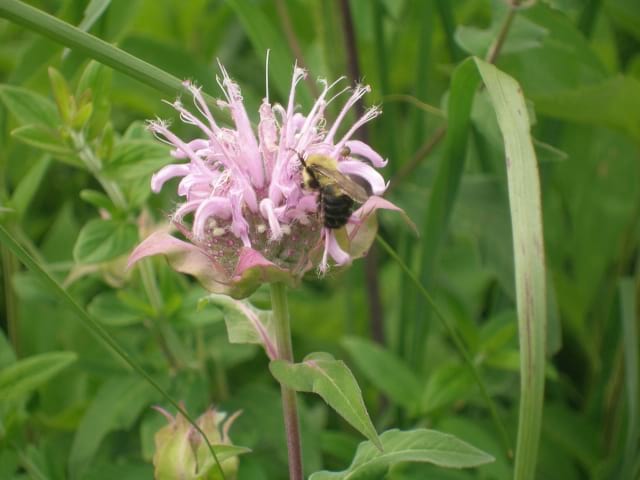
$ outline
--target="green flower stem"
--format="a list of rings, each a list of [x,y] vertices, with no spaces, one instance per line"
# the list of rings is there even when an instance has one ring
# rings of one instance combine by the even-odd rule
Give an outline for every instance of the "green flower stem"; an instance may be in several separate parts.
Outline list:
[[[288,451],[290,480],[303,480],[301,454],[301,447],[299,425],[296,402],[296,391],[281,385],[283,409]],[[271,296],[273,317],[275,328],[278,358],[293,363],[293,356],[289,316],[285,285],[281,283],[271,283]]]
[[[175,370],[179,370],[183,362],[179,361],[180,355],[176,354],[175,350],[182,351],[182,348],[176,348],[177,337],[173,343],[169,341],[172,333],[163,312],[163,305],[162,296],[156,280],[155,273],[151,259],[147,258],[139,262],[139,270],[143,287],[153,310],[153,325],[149,327],[154,330],[159,346],[171,367]]]

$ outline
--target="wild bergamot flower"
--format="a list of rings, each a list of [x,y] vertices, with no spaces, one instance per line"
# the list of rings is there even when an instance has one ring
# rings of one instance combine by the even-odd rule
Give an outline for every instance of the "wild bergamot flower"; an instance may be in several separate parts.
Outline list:
[[[349,127],[345,126],[347,115],[354,105],[371,88],[359,85],[334,92],[342,78],[331,84],[322,80],[323,90],[307,114],[297,111],[295,100],[296,87],[307,73],[295,66],[287,105],[271,104],[267,93],[259,109],[259,121],[255,131],[246,111],[240,89],[220,64],[222,78],[217,79],[225,97],[217,105],[229,111],[234,124],[233,129],[220,125],[211,113],[199,88],[190,82],[183,83],[192,95],[197,114],[186,108],[179,99],[172,103],[183,122],[197,126],[204,136],[188,141],[179,139],[163,121],[150,121],[149,128],[156,136],[172,145],[172,156],[181,162],[165,166],[151,178],[151,189],[157,193],[170,178],[181,177],[177,194],[184,199],[171,216],[172,225],[189,241],[183,241],[164,232],[156,232],[143,241],[130,256],[130,265],[149,255],[164,254],[176,270],[193,275],[211,292],[228,294],[236,298],[248,296],[260,283],[279,281],[295,285],[306,271],[316,268],[325,273],[331,260],[335,265],[344,265],[366,253],[375,236],[376,224],[372,213],[379,208],[401,211],[398,207],[380,197],[388,186],[376,169],[386,166],[387,161],[366,143],[352,138],[357,129],[380,114],[380,110],[375,107],[369,109]],[[302,159],[314,153],[334,158],[341,173],[360,180],[372,195],[351,216],[346,226],[340,229],[325,228],[316,193],[301,186]],[[329,125],[325,117],[326,106],[346,93],[348,98],[333,123]]]

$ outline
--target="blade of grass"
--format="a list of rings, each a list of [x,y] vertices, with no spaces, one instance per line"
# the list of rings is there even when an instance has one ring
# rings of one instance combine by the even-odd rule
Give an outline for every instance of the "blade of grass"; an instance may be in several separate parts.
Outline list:
[[[480,374],[471,356],[454,326],[448,322],[435,302],[427,290],[414,273],[386,241],[382,237],[378,235],[377,240],[382,247],[399,265],[413,283],[419,292],[431,308],[453,342],[459,354],[467,366],[478,386],[490,412],[495,426],[502,441],[506,452],[510,456],[511,448],[509,439],[504,426],[499,416],[495,405],[488,392]]]
[[[181,407],[179,403],[170,396],[117,342],[109,333],[102,324],[88,314],[51,275],[38,264],[31,256],[13,237],[4,227],[0,225],[0,242],[14,254],[31,272],[35,274],[45,287],[55,294],[63,304],[73,312],[82,322],[85,327],[93,334],[114,354],[145,380],[188,420],[191,425],[198,431],[207,445],[209,450],[217,465],[223,479],[226,478],[213,447],[205,434],[186,411]]]
[[[536,157],[531,138],[528,114],[521,88],[515,80],[488,63],[474,59],[493,105],[504,141],[514,252],[516,295],[519,327],[521,392],[514,478],[519,480],[534,479],[539,443],[543,404],[546,332],[546,281],[539,178]]]
[[[633,463],[637,459],[640,436],[640,419],[638,413],[640,411],[639,398],[640,393],[638,383],[638,360],[639,356],[638,349],[637,311],[636,307],[637,301],[634,279],[625,278],[620,281],[619,287],[624,354],[625,375],[628,413],[627,424],[627,435],[624,450],[622,474],[622,478],[633,478]]]
[[[73,50],[83,53],[100,62],[166,94],[173,95],[184,90],[181,80],[167,72],[136,57],[104,41],[40,10],[17,0],[0,0],[0,16],[45,36]],[[211,97],[206,96],[208,103],[215,107],[215,102]]]

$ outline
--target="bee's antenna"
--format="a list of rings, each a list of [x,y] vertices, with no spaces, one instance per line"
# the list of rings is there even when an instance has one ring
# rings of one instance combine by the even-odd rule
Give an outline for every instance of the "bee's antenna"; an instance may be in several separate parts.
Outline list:
[[[307,166],[306,162],[304,159],[301,153],[296,150],[292,148],[288,148],[288,150],[292,151],[297,155],[300,162],[306,169]]]

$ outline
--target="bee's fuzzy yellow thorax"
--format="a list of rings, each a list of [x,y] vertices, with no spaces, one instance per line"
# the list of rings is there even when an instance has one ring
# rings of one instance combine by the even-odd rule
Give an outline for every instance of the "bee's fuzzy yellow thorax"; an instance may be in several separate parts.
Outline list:
[[[305,161],[307,166],[311,166],[315,165],[331,170],[338,170],[338,165],[337,161],[333,158],[325,155],[317,154],[310,154]]]

